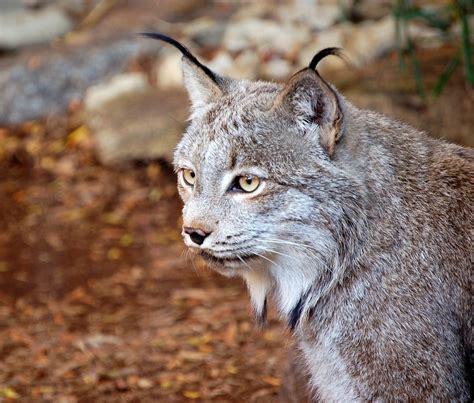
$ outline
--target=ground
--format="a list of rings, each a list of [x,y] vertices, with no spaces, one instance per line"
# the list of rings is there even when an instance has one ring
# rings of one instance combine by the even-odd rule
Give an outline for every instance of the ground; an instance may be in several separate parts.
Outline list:
[[[201,262],[188,259],[180,238],[180,202],[176,193],[174,176],[169,165],[161,161],[143,162],[115,167],[104,167],[96,158],[92,133],[80,124],[73,108],[67,116],[26,123],[15,128],[0,130],[0,348],[0,398],[16,398],[22,401],[95,402],[107,401],[178,402],[191,400],[220,402],[275,401],[280,386],[286,351],[291,342],[287,330],[279,324],[273,312],[267,327],[262,330],[255,328],[245,288],[240,281],[221,278],[204,267]],[[473,145],[472,130],[474,123],[472,90],[467,89],[460,69],[439,99],[422,104],[413,92],[413,82],[408,74],[400,78],[394,55],[390,55],[362,71],[333,79],[348,97],[361,105],[381,110],[441,137],[467,145]],[[427,51],[422,55],[428,82],[432,84],[447,60],[442,51],[452,54],[452,49]]]
[[[186,260],[180,237],[180,203],[177,197],[173,173],[167,165],[159,162],[111,169],[101,166],[95,159],[89,131],[83,127],[72,131],[69,120],[57,120],[27,124],[13,131],[2,130],[1,135],[6,144],[0,168],[0,225],[3,230],[0,236],[0,384],[0,396],[16,396],[23,401],[53,400],[58,401],[180,401],[190,399],[221,401],[253,401],[274,395],[278,388],[286,336],[274,319],[263,332],[255,328],[242,284],[213,275],[199,263]]]

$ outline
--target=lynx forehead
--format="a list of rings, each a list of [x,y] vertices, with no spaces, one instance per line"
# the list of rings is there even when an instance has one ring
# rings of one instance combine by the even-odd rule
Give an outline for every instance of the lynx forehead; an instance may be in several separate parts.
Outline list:
[[[217,271],[227,276],[239,275],[246,281],[258,322],[265,322],[267,299],[272,296],[284,320],[298,339],[302,357],[300,377],[308,380],[311,399],[326,401],[357,400],[469,400],[469,370],[472,366],[472,297],[469,292],[472,273],[472,198],[474,194],[474,153],[470,150],[436,141],[408,126],[371,112],[359,110],[348,102],[318,74],[316,68],[320,60],[331,54],[341,55],[339,49],[331,48],[318,52],[307,68],[298,71],[284,84],[238,80],[220,76],[202,64],[180,43],[158,32],[145,35],[173,44],[182,52],[184,81],[191,101],[190,124],[177,147],[174,160],[180,194],[183,200],[183,239],[189,248],[202,256]]]

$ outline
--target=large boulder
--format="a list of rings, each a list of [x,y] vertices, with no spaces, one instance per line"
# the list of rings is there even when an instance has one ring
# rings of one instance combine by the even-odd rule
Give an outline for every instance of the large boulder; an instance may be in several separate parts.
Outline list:
[[[99,159],[105,164],[114,164],[135,161],[162,159],[171,161],[175,145],[179,140],[184,129],[188,111],[187,97],[183,90],[157,90],[148,83],[146,76],[141,73],[128,73],[115,76],[107,83],[91,88],[87,93],[85,99],[85,119],[86,123],[92,131],[96,141]]]
[[[130,59],[139,57],[156,55],[159,49],[153,41],[139,40],[135,36],[128,38],[121,38],[114,41],[74,48],[67,50],[60,48],[49,51],[47,55],[41,54],[34,57],[34,64],[27,58],[0,61],[0,125],[13,125],[29,120],[41,118],[49,114],[63,113],[67,108],[69,103],[73,100],[82,98],[88,88],[126,70]]]

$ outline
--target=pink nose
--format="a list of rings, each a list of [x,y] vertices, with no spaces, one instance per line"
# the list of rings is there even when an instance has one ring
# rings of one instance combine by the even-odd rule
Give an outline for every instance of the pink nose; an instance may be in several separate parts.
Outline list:
[[[189,235],[190,238],[194,243],[201,246],[205,239],[210,233],[211,232],[207,232],[207,233],[200,229],[196,228],[187,227],[183,227],[184,232]]]

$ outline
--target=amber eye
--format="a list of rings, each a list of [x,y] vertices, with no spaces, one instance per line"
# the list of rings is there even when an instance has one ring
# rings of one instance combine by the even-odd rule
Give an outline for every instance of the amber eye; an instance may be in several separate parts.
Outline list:
[[[195,176],[196,176],[194,171],[190,169],[186,169],[186,168],[182,170],[182,174],[184,182],[188,185],[191,186],[193,186],[195,182]]]
[[[257,176],[251,175],[245,175],[237,178],[237,188],[239,188],[245,192],[250,193],[254,191],[258,188],[260,184],[260,180]]]

